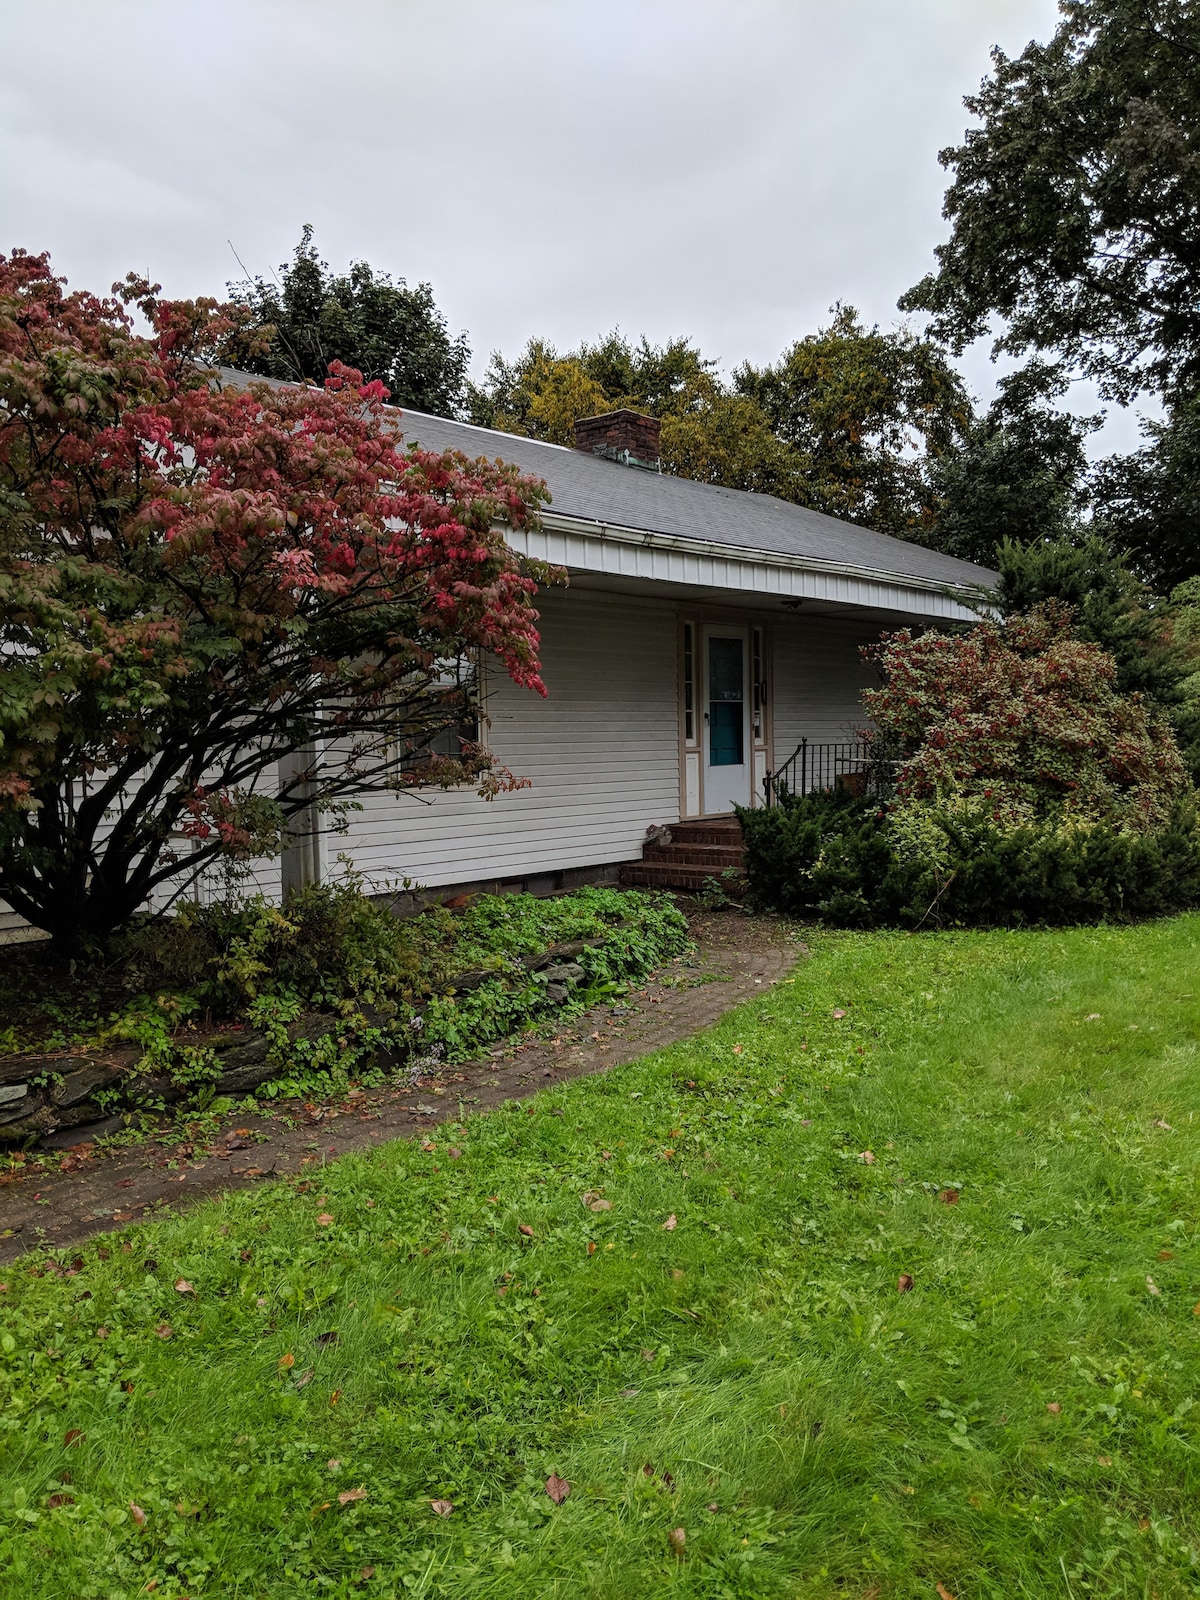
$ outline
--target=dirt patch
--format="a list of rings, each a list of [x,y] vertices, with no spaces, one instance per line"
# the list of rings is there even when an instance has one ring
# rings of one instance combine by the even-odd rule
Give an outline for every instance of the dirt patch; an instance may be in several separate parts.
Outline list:
[[[419,1080],[414,1087],[385,1084],[324,1102],[283,1101],[205,1124],[203,1140],[181,1138],[178,1121],[132,1146],[76,1145],[63,1158],[33,1156],[0,1179],[0,1263],[33,1250],[62,1247],[213,1195],[321,1166],[347,1152],[376,1147],[390,1138],[415,1136],[440,1122],[526,1096],[551,1085],[607,1069],[694,1034],[743,1001],[766,990],[790,969],[801,949],[795,928],[772,917],[748,917],[736,911],[708,912],[687,906],[695,954],[674,960],[620,1000],[561,1021],[554,1029],[504,1042],[479,1059]]]

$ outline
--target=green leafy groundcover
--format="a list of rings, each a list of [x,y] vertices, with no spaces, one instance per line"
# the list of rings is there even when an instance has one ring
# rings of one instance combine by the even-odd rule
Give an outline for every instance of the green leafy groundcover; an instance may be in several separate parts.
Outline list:
[[[1200,1593],[1199,1124],[1198,916],[1128,928],[912,935],[819,932],[791,980],[690,1042],[438,1132],[432,1150],[404,1142],[338,1162],[312,1183],[279,1182],[110,1236],[71,1255],[25,1257],[0,1273],[0,1572],[22,1600],[327,1596],[526,1597],[934,1597],[1193,1596]],[[571,1485],[560,1506],[544,1490],[552,1472]]]
[[[915,842],[901,831],[905,816],[891,817],[879,802],[836,792],[787,799],[780,807],[740,811],[746,846],[746,876],[754,899],[794,917],[819,918],[833,926],[898,927],[1063,925],[1154,916],[1200,905],[1200,827],[1192,805],[1180,805],[1161,828],[1132,831],[1058,816],[1004,828],[977,813],[927,810],[922,818],[923,836]]]
[[[145,1069],[166,1072],[198,1091],[221,1070],[211,1043],[214,1028],[250,1024],[277,1038],[278,1072],[267,1092],[293,1092],[315,1074],[344,1074],[364,1068],[381,1048],[457,1060],[492,1039],[520,1030],[549,1011],[545,976],[531,972],[521,959],[579,941],[593,941],[573,958],[584,971],[573,998],[583,1004],[606,996],[687,948],[687,922],[667,896],[590,886],[549,900],[523,895],[480,895],[456,911],[439,906],[402,920],[353,880],[304,888],[281,909],[263,899],[185,908],[171,918],[147,920],[113,946],[105,963],[91,972],[53,968],[36,948],[23,952],[0,981],[0,1042],[10,1050],[38,1051],[132,1041],[143,1046]],[[286,1026],[310,1011],[336,1016],[340,1027],[320,1041],[289,1040]],[[470,973],[473,986],[463,989],[457,980]]]

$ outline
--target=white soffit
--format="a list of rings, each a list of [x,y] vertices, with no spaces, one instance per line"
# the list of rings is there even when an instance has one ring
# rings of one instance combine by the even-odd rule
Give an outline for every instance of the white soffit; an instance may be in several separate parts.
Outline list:
[[[540,528],[529,530],[504,529],[507,541],[517,553],[557,566],[623,578],[799,599],[962,622],[977,621],[983,591],[940,584],[924,578],[881,573],[816,558],[769,552],[736,551],[727,545],[578,519],[546,510]]]

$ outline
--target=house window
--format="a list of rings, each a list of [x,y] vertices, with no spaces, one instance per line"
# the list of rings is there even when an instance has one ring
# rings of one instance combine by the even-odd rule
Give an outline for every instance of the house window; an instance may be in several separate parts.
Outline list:
[[[692,623],[684,623],[683,640],[684,662],[683,669],[684,723],[685,743],[692,744],[695,738],[695,690],[694,667],[694,629]]]
[[[755,744],[764,743],[764,712],[766,697],[766,682],[764,662],[763,630],[755,627],[752,631],[752,702],[753,736]]]
[[[401,734],[391,747],[390,774],[393,786],[409,788],[413,781],[405,776],[421,769],[433,756],[460,758],[465,745],[479,743],[481,736],[480,694],[481,676],[478,658],[472,654],[441,663],[434,678],[418,691],[419,695],[441,703],[454,718],[427,740],[423,732],[429,723],[418,703],[413,709],[413,739],[406,741]],[[397,689],[396,698],[411,703],[412,695]]]

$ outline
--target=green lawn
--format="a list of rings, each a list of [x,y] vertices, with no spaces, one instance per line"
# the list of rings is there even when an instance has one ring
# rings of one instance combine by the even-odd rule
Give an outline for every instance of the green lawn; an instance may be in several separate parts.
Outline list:
[[[1128,929],[917,936],[821,934],[791,980],[690,1043],[438,1134],[432,1153],[403,1143],[337,1164],[304,1193],[284,1182],[92,1245],[75,1277],[1,1269],[0,1593],[7,1597],[515,1597],[990,1596],[1179,1596],[1200,1594],[1200,1334],[1197,1226],[1200,917]],[[542,1488],[552,1471],[572,1485],[559,1507]]]

